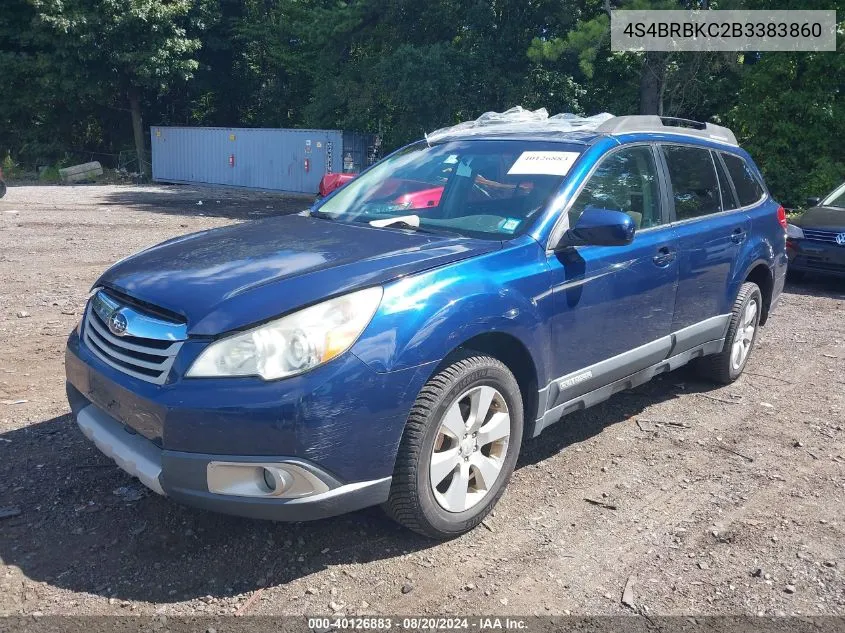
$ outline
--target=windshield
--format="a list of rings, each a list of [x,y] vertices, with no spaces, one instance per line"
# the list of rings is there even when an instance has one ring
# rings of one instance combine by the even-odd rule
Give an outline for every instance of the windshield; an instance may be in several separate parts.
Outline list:
[[[825,206],[845,208],[845,183],[833,192],[822,202],[820,206]]]
[[[415,144],[388,157],[348,184],[315,210],[318,215],[339,221],[372,223],[376,226],[391,226],[390,218],[396,218],[393,227],[420,230],[453,232],[472,237],[507,239],[526,231],[555,192],[583,148],[577,145],[548,142],[465,140],[429,146],[424,143]]]

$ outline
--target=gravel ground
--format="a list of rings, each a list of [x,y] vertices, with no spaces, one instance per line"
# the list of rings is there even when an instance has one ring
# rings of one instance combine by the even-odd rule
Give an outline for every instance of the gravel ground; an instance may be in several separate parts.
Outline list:
[[[75,428],[64,397],[63,356],[65,336],[77,324],[88,289],[99,273],[122,256],[178,234],[303,208],[308,201],[275,195],[207,188],[102,186],[98,187],[15,187],[0,202],[0,574],[0,614],[437,614],[845,614],[845,360],[845,282],[818,280],[788,286],[778,310],[763,331],[744,377],[730,387],[714,388],[683,369],[568,418],[528,445],[508,490],[495,512],[476,531],[448,543],[433,543],[395,526],[376,508],[317,523],[280,524],[227,517],[182,507],[147,491],[101,455]]]

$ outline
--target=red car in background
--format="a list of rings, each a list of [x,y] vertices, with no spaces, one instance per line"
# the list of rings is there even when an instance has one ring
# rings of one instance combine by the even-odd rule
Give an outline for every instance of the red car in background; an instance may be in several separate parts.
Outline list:
[[[389,196],[394,193],[398,194],[392,203],[410,210],[421,210],[432,207],[436,207],[439,203],[443,190],[442,186],[432,187],[430,183],[392,179],[386,181],[376,194],[380,196]],[[319,200],[353,180],[359,174],[343,173],[328,173],[320,181],[317,200]]]
[[[327,196],[334,191],[355,178],[358,174],[346,173],[328,173],[324,175],[319,184],[318,193],[318,200]]]
[[[373,194],[374,198],[386,198],[391,199],[392,204],[404,209],[417,211],[438,206],[444,190],[444,186],[434,185],[430,182],[400,179],[389,179]],[[533,189],[531,181],[517,184],[517,185],[502,183],[477,175],[474,184],[477,198],[495,198],[501,195],[509,195],[514,188],[521,189],[523,194],[527,194]],[[319,187],[318,201],[353,180],[359,174],[345,173],[329,173],[322,178]]]

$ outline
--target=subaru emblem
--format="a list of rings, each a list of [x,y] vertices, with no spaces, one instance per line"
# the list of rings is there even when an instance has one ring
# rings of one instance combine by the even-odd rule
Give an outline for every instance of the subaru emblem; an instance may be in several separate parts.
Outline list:
[[[836,243],[841,246],[845,246],[845,232],[841,233],[839,233],[835,238]]]
[[[119,311],[115,311],[110,317],[108,321],[108,327],[111,333],[117,336],[121,336],[125,335],[128,323],[126,317]]]

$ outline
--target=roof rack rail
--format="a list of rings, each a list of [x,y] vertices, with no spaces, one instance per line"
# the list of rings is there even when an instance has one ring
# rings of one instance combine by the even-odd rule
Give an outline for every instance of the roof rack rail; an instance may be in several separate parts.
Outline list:
[[[721,142],[735,146],[739,145],[733,132],[728,128],[707,122],[701,122],[672,117],[662,117],[655,115],[631,115],[615,117],[604,122],[595,129],[599,133],[613,135],[637,132],[657,132],[683,134]]]

